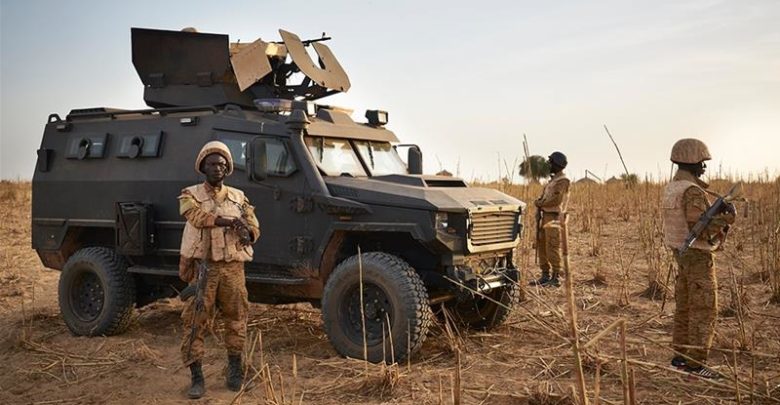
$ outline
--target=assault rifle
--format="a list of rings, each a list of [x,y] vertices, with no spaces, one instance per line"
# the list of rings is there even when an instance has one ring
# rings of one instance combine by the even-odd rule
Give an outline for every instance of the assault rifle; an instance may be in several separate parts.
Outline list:
[[[233,228],[238,235],[240,244],[243,246],[249,246],[252,242],[251,231],[250,233],[249,227],[243,218],[241,220],[241,224],[233,227]]]
[[[537,207],[535,218],[536,224],[536,235],[535,258],[535,264],[538,264],[539,260],[539,244],[541,243],[540,239],[541,227],[543,212],[541,208]]]
[[[683,245],[679,250],[679,255],[684,254],[704,232],[716,216],[724,212],[727,212],[733,209],[732,201],[737,197],[737,191],[742,183],[737,183],[731,188],[727,194],[718,197],[714,203],[700,217],[695,225],[691,229]],[[723,240],[729,231],[729,226],[726,226],[723,231]],[[712,243],[711,239],[709,242]]]
[[[208,268],[205,261],[206,260],[197,260],[198,275],[195,283],[184,289],[180,294],[181,299],[185,300],[194,294],[193,320],[192,318],[191,331],[188,346],[188,357],[191,356],[192,346],[195,338],[198,332],[199,317],[205,309],[204,297],[207,279]]]
[[[245,218],[246,214],[246,211],[243,205],[239,205],[241,216],[239,219],[240,224],[236,224],[232,227],[238,235],[240,244],[242,245],[242,247],[250,245],[252,241],[251,233],[249,229],[249,226]]]

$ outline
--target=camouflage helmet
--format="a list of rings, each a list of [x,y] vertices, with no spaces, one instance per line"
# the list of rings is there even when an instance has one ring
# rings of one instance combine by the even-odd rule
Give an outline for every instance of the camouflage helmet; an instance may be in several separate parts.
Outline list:
[[[671,153],[671,161],[678,164],[696,164],[707,160],[711,160],[712,158],[706,144],[699,140],[694,138],[685,138],[677,141],[673,146]]]
[[[233,161],[231,153],[228,147],[223,142],[217,141],[210,141],[203,146],[198,155],[195,164],[195,171],[202,174],[201,165],[206,157],[212,154],[218,154],[225,158],[227,162],[227,171],[225,176],[229,176],[233,171]]]
[[[558,166],[562,168],[566,167],[568,163],[567,158],[562,152],[556,151],[549,155],[548,158],[549,162]]]

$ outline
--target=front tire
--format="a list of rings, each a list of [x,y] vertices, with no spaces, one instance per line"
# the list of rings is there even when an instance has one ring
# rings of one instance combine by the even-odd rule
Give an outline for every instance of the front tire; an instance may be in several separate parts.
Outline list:
[[[60,276],[58,292],[61,315],[69,329],[76,335],[94,336],[119,334],[126,330],[130,322],[135,301],[135,285],[133,277],[127,271],[127,264],[114,250],[103,247],[87,247],[79,250],[68,259]]]
[[[363,314],[365,318],[365,340],[367,351],[367,360],[375,363],[383,361],[390,363],[402,360],[419,349],[426,337],[431,323],[431,315],[426,288],[416,271],[405,261],[395,256],[379,251],[360,254],[363,277]],[[364,359],[364,332],[360,306],[360,270],[357,254],[345,260],[336,267],[326,283],[322,301],[322,315],[325,330],[333,347],[343,356]]]
[[[520,292],[517,284],[513,282],[509,282],[508,284],[484,294],[491,299],[476,295],[471,300],[457,304],[450,310],[456,319],[471,329],[486,331],[497,327],[505,323],[512,311],[513,306],[518,302]]]

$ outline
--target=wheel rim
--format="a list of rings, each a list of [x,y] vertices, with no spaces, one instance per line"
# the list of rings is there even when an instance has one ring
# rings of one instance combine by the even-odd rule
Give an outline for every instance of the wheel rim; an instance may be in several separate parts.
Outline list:
[[[94,272],[86,270],[80,273],[75,278],[71,289],[70,300],[70,305],[75,315],[81,320],[87,322],[93,321],[98,318],[103,308],[105,300],[103,287],[100,280]]]
[[[382,343],[384,337],[388,335],[388,323],[393,326],[393,307],[389,298],[379,286],[366,282],[363,287],[363,297],[365,321],[365,338],[367,346],[371,346]],[[363,323],[361,318],[360,301],[360,286],[355,286],[346,293],[344,303],[340,309],[343,329],[352,341],[361,345],[363,344]]]

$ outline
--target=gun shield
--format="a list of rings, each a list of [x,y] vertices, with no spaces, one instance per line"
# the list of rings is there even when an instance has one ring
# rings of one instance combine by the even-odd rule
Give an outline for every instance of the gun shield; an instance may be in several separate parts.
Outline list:
[[[293,61],[298,67],[303,74],[319,85],[326,88],[338,90],[344,92],[348,90],[351,86],[347,75],[327,45],[316,43],[312,45],[317,53],[322,67],[320,67],[314,63],[305,48],[304,44],[297,35],[280,29],[279,32],[290,55]]]

